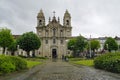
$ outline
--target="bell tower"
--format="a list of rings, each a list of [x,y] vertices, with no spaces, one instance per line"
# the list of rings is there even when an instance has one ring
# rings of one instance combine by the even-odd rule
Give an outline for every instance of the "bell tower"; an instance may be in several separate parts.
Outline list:
[[[71,27],[71,16],[69,12],[68,11],[67,9],[66,12],[64,14],[63,21],[63,25],[67,27]]]
[[[37,16],[37,26],[41,27],[44,26],[45,26],[45,17],[43,12],[42,9],[41,9]]]

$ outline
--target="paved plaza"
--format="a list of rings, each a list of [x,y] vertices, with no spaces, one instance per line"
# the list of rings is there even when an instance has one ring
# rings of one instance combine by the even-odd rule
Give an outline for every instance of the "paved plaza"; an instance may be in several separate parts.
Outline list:
[[[120,74],[118,74],[102,71],[104,70],[99,70],[92,67],[81,66],[77,66],[73,65],[68,62],[66,62],[59,60],[55,61],[49,60],[45,62],[45,64],[37,66],[27,71],[16,73],[18,74],[13,74],[10,76],[4,77],[0,77],[0,80],[120,80]]]
[[[24,80],[120,80],[120,76],[117,74],[106,72],[105,71],[97,70],[93,68],[82,66],[77,67],[70,64],[66,62],[63,62],[59,60],[57,61],[48,61],[46,65],[44,65],[42,69],[39,71],[38,71],[30,76],[26,79]]]

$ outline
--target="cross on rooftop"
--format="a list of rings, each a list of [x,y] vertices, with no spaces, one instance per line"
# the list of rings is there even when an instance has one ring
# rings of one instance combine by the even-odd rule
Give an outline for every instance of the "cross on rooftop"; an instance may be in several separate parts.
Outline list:
[[[57,12],[53,11],[54,17],[55,15],[55,13]]]

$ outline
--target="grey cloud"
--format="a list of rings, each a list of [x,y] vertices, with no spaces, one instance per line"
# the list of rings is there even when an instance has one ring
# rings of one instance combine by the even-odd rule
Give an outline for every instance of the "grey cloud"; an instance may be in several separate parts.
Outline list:
[[[40,9],[43,9],[46,19],[46,23],[48,22],[48,18],[53,16],[53,13],[52,13],[55,9],[56,13],[56,17],[58,17],[59,16],[61,20],[61,25],[63,21],[63,16],[66,9],[68,9],[71,14],[72,20],[73,31],[73,35],[76,36],[80,34],[82,34],[87,37],[90,35],[94,36],[92,37],[107,36],[120,36],[119,30],[120,28],[120,4],[120,0],[0,0],[0,26],[4,26],[4,25],[11,29],[13,34],[21,34],[28,31],[34,31],[35,33],[36,22],[37,24],[36,16]]]

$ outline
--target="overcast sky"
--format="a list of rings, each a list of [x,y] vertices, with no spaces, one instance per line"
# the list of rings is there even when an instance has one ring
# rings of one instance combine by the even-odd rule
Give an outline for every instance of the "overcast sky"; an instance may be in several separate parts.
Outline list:
[[[61,24],[63,24],[63,16],[67,8],[72,18],[72,25],[73,29],[72,30],[72,34],[73,36],[77,36],[80,34],[88,38],[89,38],[90,34],[93,37],[101,37],[110,36],[114,37],[115,36],[119,36],[120,38],[120,0],[0,0],[0,27],[6,27],[10,29],[11,29],[13,34],[21,34],[25,32],[32,31],[36,32],[37,19],[36,18],[37,15],[41,8],[43,10],[46,20],[46,24],[48,23],[48,19],[49,17],[53,17],[53,11],[57,12],[56,13],[56,17],[60,16]]]

